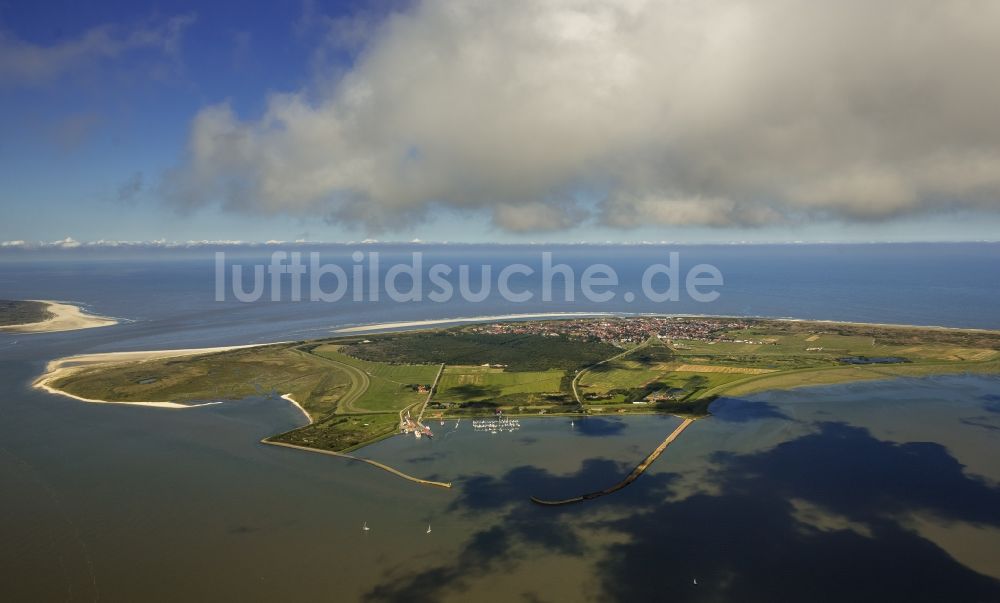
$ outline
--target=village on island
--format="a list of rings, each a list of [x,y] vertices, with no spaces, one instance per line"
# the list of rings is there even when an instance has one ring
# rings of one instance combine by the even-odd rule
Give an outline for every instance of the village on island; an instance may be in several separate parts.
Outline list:
[[[448,484],[416,478],[353,454],[364,447],[399,433],[427,440],[466,421],[474,431],[497,435],[521,430],[524,416],[564,417],[572,421],[590,416],[654,413],[675,415],[682,423],[639,467],[646,467],[695,420],[709,416],[712,402],[722,396],[743,396],[766,390],[958,372],[1000,373],[1000,332],[818,321],[696,316],[602,316],[544,320],[506,320],[234,348],[152,352],[141,356],[75,357],[53,361],[35,386],[90,402],[143,404],[179,409],[270,393],[293,403],[306,419],[306,425],[265,438],[265,443],[359,459],[417,482],[440,486]]]

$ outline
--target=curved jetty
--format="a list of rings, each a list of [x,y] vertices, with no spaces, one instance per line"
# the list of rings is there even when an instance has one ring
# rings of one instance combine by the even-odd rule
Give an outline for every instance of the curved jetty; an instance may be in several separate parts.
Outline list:
[[[265,439],[260,442],[269,445],[280,446],[310,452],[323,454],[345,458],[366,463],[393,474],[404,479],[420,484],[446,488],[452,488],[451,482],[441,482],[423,479],[408,475],[394,468],[374,460],[358,457],[345,453],[338,452],[296,445],[282,442],[270,441]]]
[[[625,487],[637,479],[687,427],[693,423],[695,419],[687,418],[672,432],[668,435],[664,441],[655,449],[622,481],[608,488],[598,491],[563,500],[543,500],[533,496],[531,498],[532,502],[542,505],[553,506],[567,505],[589,500],[613,493]]]

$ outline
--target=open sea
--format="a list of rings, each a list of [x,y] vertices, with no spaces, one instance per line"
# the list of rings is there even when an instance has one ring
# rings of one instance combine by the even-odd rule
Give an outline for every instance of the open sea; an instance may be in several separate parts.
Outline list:
[[[694,423],[636,483],[611,496],[559,509],[534,506],[528,496],[564,498],[617,482],[678,424],[676,417],[522,419],[520,431],[493,435],[450,420],[433,440],[394,437],[363,449],[362,454],[420,476],[454,482],[453,490],[422,487],[357,462],[260,445],[260,438],[301,425],[303,415],[280,398],[255,398],[180,411],[87,403],[34,390],[29,386],[49,360],[79,353],[247,344],[327,337],[337,328],[362,324],[549,312],[703,314],[780,317],[1000,329],[1000,244],[896,244],[890,245],[616,246],[329,246],[315,249],[350,273],[353,252],[379,252],[383,268],[421,251],[424,265],[491,265],[494,274],[514,262],[540,270],[542,250],[577,273],[598,262],[614,268],[622,285],[612,301],[567,300],[561,284],[546,303],[531,278],[513,279],[516,289],[536,292],[531,302],[513,303],[492,290],[483,302],[393,302],[381,287],[378,301],[294,302],[286,281],[276,301],[238,302],[227,287],[225,301],[216,301],[214,250],[0,251],[0,299],[67,300],[123,321],[112,327],[48,334],[0,334],[0,599],[7,601],[642,601],[1000,601],[1000,378],[962,375],[901,379],[773,392],[715,401],[710,418]],[[637,292],[646,266],[667,261],[671,251],[679,252],[681,276],[695,264],[713,264],[725,278],[716,301],[625,299],[624,291]],[[227,265],[265,263],[271,249],[226,249]]]

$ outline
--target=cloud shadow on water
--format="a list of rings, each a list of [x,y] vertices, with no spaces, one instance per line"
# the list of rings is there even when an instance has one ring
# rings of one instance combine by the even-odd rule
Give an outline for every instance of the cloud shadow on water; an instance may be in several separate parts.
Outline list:
[[[715,453],[703,478],[712,488],[680,499],[668,498],[678,475],[652,472],[617,494],[570,507],[544,508],[527,503],[528,494],[570,495],[609,485],[629,468],[608,459],[588,459],[578,472],[559,476],[533,466],[520,466],[499,477],[477,475],[461,479],[452,512],[495,518],[496,523],[472,535],[452,561],[422,572],[391,576],[366,596],[369,601],[433,601],[448,593],[461,593],[483,575],[513,569],[539,555],[558,554],[592,557],[602,600],[625,601],[648,600],[698,601],[810,601],[819,603],[849,601],[1000,601],[1000,581],[973,571],[909,527],[908,520],[914,512],[971,525],[1000,526],[1000,488],[965,473],[961,464],[941,445],[923,442],[901,443],[879,440],[864,429],[833,422],[817,423],[817,431],[752,454]],[[596,549],[583,536],[595,526],[621,534],[613,543]],[[813,515],[801,514],[804,502]]]
[[[625,420],[597,417],[585,417],[577,420],[574,425],[574,433],[578,435],[592,437],[599,437],[617,435],[624,431],[628,426]]]
[[[990,431],[1000,431],[1000,425],[991,424],[989,417],[983,416],[979,417],[960,418],[959,420],[962,424],[975,427],[986,429]]]
[[[774,405],[767,402],[733,398],[720,398],[712,403],[709,408],[713,418],[724,422],[743,423],[758,420],[771,419],[788,420],[793,420],[782,412]]]
[[[821,423],[818,431],[753,455],[715,454],[710,478],[719,494],[700,494],[608,523],[628,536],[627,542],[612,545],[597,567],[606,596],[613,601],[653,600],[669,589],[672,600],[807,601],[1000,601],[1000,582],[963,566],[938,546],[909,529],[904,521],[913,512],[926,512],[947,520],[1000,526],[1000,489],[963,473],[963,468],[940,444],[886,442],[874,438],[866,430],[835,423]],[[793,500],[804,501],[830,515],[847,519],[820,527],[800,520]]]
[[[516,467],[499,477],[480,475],[464,477],[456,481],[458,497],[449,508],[451,512],[488,518],[497,524],[474,533],[462,547],[454,562],[403,576],[387,576],[383,583],[365,595],[366,601],[412,602],[437,601],[446,593],[464,592],[470,582],[491,572],[500,571],[522,559],[530,552],[542,551],[553,554],[581,556],[590,552],[580,534],[560,518],[575,518],[575,512],[566,515],[557,509],[541,507],[530,502],[529,497],[546,490],[570,495],[593,489],[596,482],[602,487],[621,479],[629,471],[623,464],[605,459],[589,459],[573,474],[557,475],[533,466]],[[644,477],[644,488],[636,488],[630,493],[591,503],[588,507],[591,512],[601,507],[622,509],[647,507],[663,500],[675,476],[671,474],[651,474]]]

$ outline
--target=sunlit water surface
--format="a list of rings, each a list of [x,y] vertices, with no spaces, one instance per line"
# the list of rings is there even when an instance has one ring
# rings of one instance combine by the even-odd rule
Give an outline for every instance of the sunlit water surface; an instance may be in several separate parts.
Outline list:
[[[505,307],[328,308],[293,304],[264,305],[212,304],[203,264],[133,264],[84,266],[1,266],[2,297],[45,297],[87,302],[96,311],[135,320],[108,329],[29,336],[0,334],[0,589],[5,600],[137,601],[262,600],[695,601],[1000,601],[1000,378],[951,376],[804,389],[715,402],[712,417],[696,422],[637,482],[614,495],[561,509],[535,506],[528,497],[563,498],[606,487],[621,478],[679,423],[674,417],[524,419],[518,432],[475,433],[468,422],[435,425],[436,439],[395,437],[364,449],[363,454],[416,475],[455,482],[452,490],[418,486],[359,463],[260,445],[258,439],[301,424],[302,415],[279,398],[258,398],[182,411],[82,403],[29,389],[49,359],[80,352],[248,343],[324,336],[336,324],[505,313]],[[925,292],[913,322],[949,325],[954,317]],[[746,290],[715,313],[777,303]],[[969,326],[996,327],[996,311],[970,302]],[[965,292],[951,288],[941,295],[976,300],[996,284],[970,283]],[[874,296],[856,300],[872,320],[891,321]],[[802,303],[821,314],[820,290]],[[772,314],[794,315],[795,298]]]

